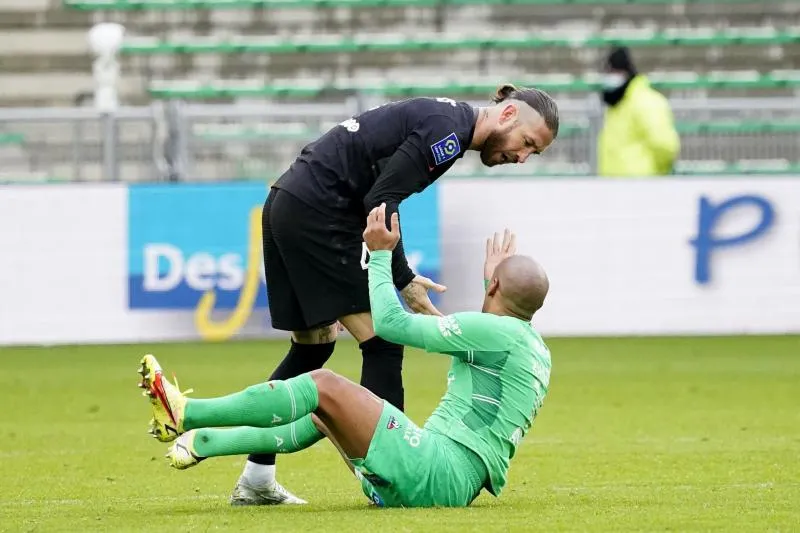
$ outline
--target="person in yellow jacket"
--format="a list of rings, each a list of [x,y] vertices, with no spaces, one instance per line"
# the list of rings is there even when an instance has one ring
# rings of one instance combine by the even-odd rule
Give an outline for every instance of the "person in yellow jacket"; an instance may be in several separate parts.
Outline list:
[[[637,72],[627,48],[619,46],[610,53],[605,68],[602,96],[608,107],[605,114],[604,123],[598,139],[598,174],[604,177],[650,177],[670,174],[680,151],[680,140],[674,125],[673,116],[668,100],[660,93],[653,89],[645,76]]]

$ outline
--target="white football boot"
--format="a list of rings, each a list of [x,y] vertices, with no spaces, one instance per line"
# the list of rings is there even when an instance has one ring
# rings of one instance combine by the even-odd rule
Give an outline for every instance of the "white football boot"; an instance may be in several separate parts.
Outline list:
[[[304,500],[299,498],[292,494],[276,481],[272,486],[264,488],[256,488],[249,485],[243,477],[240,477],[230,497],[230,504],[234,506],[248,506],[269,505],[292,504],[296,505],[308,503]]]

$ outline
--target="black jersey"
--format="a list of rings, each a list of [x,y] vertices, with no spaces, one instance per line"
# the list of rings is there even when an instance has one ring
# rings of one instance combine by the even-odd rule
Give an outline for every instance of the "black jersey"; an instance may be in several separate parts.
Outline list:
[[[331,224],[357,216],[363,229],[367,212],[384,202],[387,206],[387,220],[405,198],[424,189],[448,170],[465,152],[471,144],[477,119],[477,110],[469,104],[445,98],[424,98],[420,97],[390,103],[374,108],[342,122],[303,148],[299,156],[273,186],[286,191],[316,209],[331,216]],[[397,288],[402,288],[413,278],[404,256],[401,241],[395,251],[394,277]]]
[[[391,179],[391,183],[380,184],[398,202],[416,192],[420,192],[449,169],[471,144],[477,113],[471,105],[442,98],[413,98],[383,105],[344,121],[304,148],[290,168],[276,183],[276,187],[284,189],[300,199],[323,211],[336,211],[347,210],[366,216],[369,210],[388,198],[381,198],[371,202],[370,192],[382,176],[392,156],[400,152],[410,160],[403,163],[413,165],[417,170],[411,174],[385,176]]]

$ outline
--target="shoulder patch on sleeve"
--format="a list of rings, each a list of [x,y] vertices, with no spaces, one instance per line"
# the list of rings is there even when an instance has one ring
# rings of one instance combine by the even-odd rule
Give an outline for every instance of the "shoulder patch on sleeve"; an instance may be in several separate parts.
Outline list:
[[[443,337],[449,337],[452,335],[460,336],[462,333],[460,326],[454,316],[450,315],[443,317],[438,318],[438,325],[440,332]]]
[[[461,151],[459,140],[455,132],[452,132],[442,139],[434,143],[431,147],[434,159],[436,165],[440,165],[456,157]]]

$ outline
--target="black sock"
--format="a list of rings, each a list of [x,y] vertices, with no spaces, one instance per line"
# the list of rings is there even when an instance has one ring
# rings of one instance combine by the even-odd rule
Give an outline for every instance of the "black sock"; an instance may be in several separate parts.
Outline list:
[[[334,351],[335,342],[320,344],[297,344],[292,339],[291,347],[288,353],[269,378],[271,380],[283,380],[298,376],[304,373],[319,369],[323,367]],[[274,465],[276,457],[274,454],[255,454],[249,456],[248,460],[255,463],[265,465]]]
[[[404,393],[402,377],[403,346],[389,342],[376,336],[371,339],[360,344],[363,359],[362,364],[361,385],[368,389],[379,397],[384,399],[402,411],[404,410]]]

